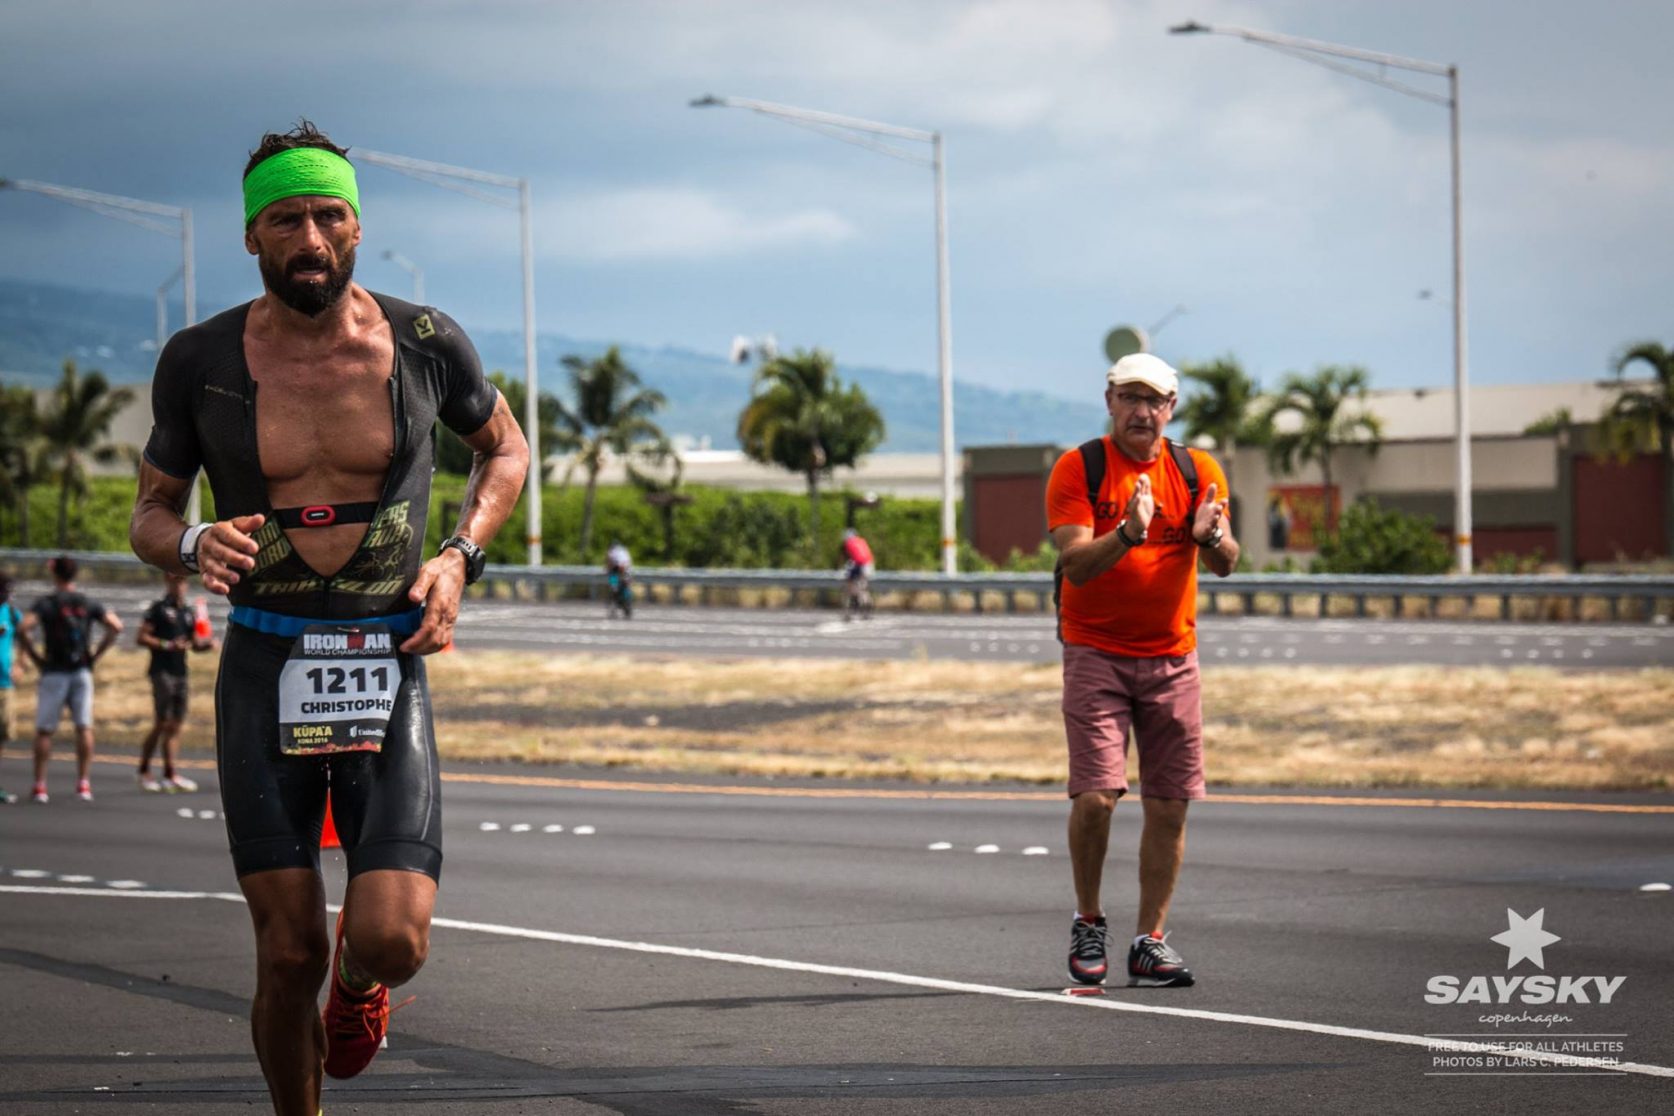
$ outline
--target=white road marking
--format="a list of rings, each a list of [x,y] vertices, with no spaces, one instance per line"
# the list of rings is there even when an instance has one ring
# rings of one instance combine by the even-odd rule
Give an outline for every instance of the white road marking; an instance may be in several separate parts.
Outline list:
[[[112,880],[106,882],[106,887],[127,891],[142,889],[146,887],[145,882],[134,880]]]
[[[14,869],[10,872],[14,877],[28,879],[42,879],[47,878],[52,874],[44,870],[32,869]]]
[[[509,827],[509,831],[513,833],[521,833],[528,832],[532,829],[532,825],[528,823],[517,823]]]
[[[1499,1045],[1236,1013],[1175,1007],[1103,997],[1089,998],[897,973],[733,953],[436,917],[432,926],[510,938],[720,962],[762,968],[1057,1005],[1201,1020],[1465,1053],[1504,1053]],[[101,889],[0,884],[0,893],[160,899],[209,899],[243,903],[242,895],[222,892],[182,891],[143,891],[113,892]],[[1546,1063],[1587,1068],[1600,1068],[1653,1077],[1674,1078],[1674,1067],[1532,1050],[1519,1052],[1520,1056]]]
[[[999,852],[999,846],[994,844],[984,844],[976,847],[973,851],[977,854],[993,854]]]
[[[953,846],[950,842],[944,841],[938,841],[928,845],[928,850],[933,851],[944,851],[951,850]]]
[[[564,826],[560,824],[548,824],[543,827],[543,832],[550,834],[562,833],[564,830]]]
[[[495,822],[485,822],[479,823],[479,830],[483,832],[494,832],[501,829],[500,824]]]
[[[1674,889],[1668,882],[1651,882],[1643,885],[1638,889],[1642,892],[1667,892]]]
[[[184,819],[190,820],[195,818],[195,813],[190,807],[182,807],[176,810],[177,816]]]
[[[1031,846],[1022,850],[1022,855],[1027,856],[1042,856],[1049,855],[1049,851],[1047,847],[1041,846]]]
[[[585,836],[595,835],[596,831],[595,827],[590,825],[574,826],[571,830],[572,835]]]
[[[212,820],[217,817],[216,812],[211,810],[199,810],[196,816],[201,820]]]
[[[91,883],[95,881],[94,877],[86,875],[79,875],[61,874],[56,877],[59,882],[69,884],[82,884]]]

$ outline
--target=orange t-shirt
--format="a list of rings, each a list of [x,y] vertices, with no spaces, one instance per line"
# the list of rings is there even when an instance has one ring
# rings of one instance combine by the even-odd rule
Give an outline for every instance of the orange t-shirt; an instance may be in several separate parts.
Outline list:
[[[1063,580],[1061,611],[1063,640],[1127,657],[1181,656],[1195,650],[1198,549],[1190,534],[1189,490],[1166,445],[1153,463],[1136,462],[1117,449],[1107,435],[1104,440],[1106,469],[1097,509],[1089,506],[1084,460],[1076,448],[1064,453],[1053,468],[1047,491],[1048,529],[1074,525],[1092,527],[1096,538],[1116,529],[1141,474],[1149,474],[1157,507],[1144,544],[1127,552],[1111,569],[1079,587]],[[1200,503],[1214,483],[1218,501],[1229,497],[1224,471],[1208,453],[1188,449],[1197,470]]]

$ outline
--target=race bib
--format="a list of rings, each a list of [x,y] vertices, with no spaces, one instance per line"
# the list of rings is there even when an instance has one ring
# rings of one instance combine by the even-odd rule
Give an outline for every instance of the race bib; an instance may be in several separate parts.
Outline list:
[[[288,755],[316,755],[350,751],[380,751],[401,679],[394,638],[387,625],[371,624],[348,627],[330,624],[310,625],[295,641],[279,680],[280,751]]]

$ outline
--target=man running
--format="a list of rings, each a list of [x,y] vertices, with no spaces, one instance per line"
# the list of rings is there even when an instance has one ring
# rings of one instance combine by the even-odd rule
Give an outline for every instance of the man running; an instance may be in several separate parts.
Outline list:
[[[510,513],[528,470],[527,442],[458,325],[439,311],[367,291],[351,281],[361,229],[356,175],[343,150],[305,120],[289,133],[265,135],[244,170],[245,247],[258,260],[264,295],[175,335],[160,356],[153,386],[154,426],[145,451],[130,536],[136,554],[168,572],[194,572],[233,605],[216,689],[218,771],[233,860],[255,926],[258,972],[252,1015],[254,1042],[277,1114],[316,1116],[322,1075],[352,1077],[369,1063],[386,1033],[390,988],[408,981],[424,963],[441,859],[438,763],[422,658],[448,644],[465,586],[481,575],[486,545]],[[428,562],[423,557],[436,420],[460,435],[476,454],[455,533]],[[328,787],[350,878],[332,950],[317,852]],[[180,515],[200,465],[212,486],[219,522],[187,525]],[[331,988],[322,1023],[316,1000],[330,960]]]
[[[66,555],[52,559],[48,566],[55,590],[34,602],[22,622],[18,637],[27,656],[40,669],[34,748],[34,784],[31,798],[35,804],[47,804],[50,800],[46,783],[53,734],[65,709],[69,710],[75,734],[77,769],[76,796],[82,801],[91,802],[90,767],[94,752],[93,707],[94,693],[93,664],[113,645],[124,626],[116,614],[80,592],[74,583],[79,569],[74,559]],[[93,625],[102,627],[102,638],[97,648],[90,649]],[[30,635],[39,626],[44,648],[36,650]]]
[[[142,620],[138,643],[151,651],[148,673],[154,700],[154,724],[143,743],[137,777],[142,790],[150,792],[194,792],[199,789],[195,781],[178,773],[176,765],[189,694],[187,652],[211,651],[214,642],[194,640],[195,616],[186,599],[187,576],[167,572],[165,596],[152,603]],[[163,773],[161,781],[150,773],[151,759],[161,750]]]

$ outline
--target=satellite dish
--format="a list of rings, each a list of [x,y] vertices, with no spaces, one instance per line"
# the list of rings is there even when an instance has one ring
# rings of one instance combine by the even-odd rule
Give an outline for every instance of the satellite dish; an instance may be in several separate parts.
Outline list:
[[[1109,332],[1104,341],[1104,353],[1112,365],[1126,356],[1148,351],[1149,343],[1145,331],[1135,326],[1118,326]]]

